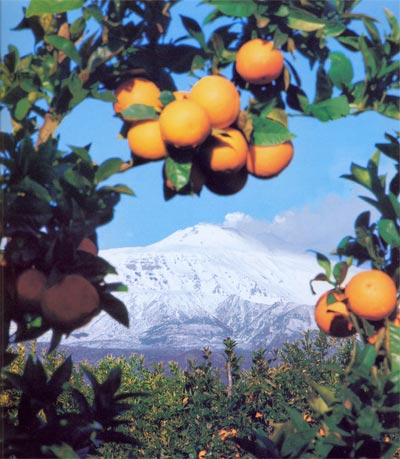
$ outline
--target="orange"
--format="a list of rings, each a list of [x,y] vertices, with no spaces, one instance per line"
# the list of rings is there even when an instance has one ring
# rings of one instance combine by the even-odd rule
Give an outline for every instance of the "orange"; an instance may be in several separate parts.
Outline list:
[[[189,93],[190,92],[186,91],[176,90],[178,91],[174,91],[173,94],[176,100],[183,100],[188,98],[189,97]]]
[[[343,293],[333,290],[329,290],[320,297],[316,305],[314,312],[315,321],[319,328],[326,334],[336,337],[345,337],[349,336],[355,332],[354,328],[350,320],[350,314],[344,301],[346,297]],[[337,301],[330,304],[327,303],[330,299],[331,294]]]
[[[244,188],[246,184],[248,177],[248,173],[246,168],[242,168],[242,169],[236,172],[213,172],[211,171],[207,172],[205,184],[206,188],[213,193],[219,195],[226,196],[235,194]]]
[[[249,146],[246,164],[248,171],[257,177],[264,178],[274,177],[284,170],[292,160],[294,152],[292,142],[288,141],[287,142],[280,144],[268,146],[252,145]]]
[[[145,120],[133,124],[127,134],[128,145],[133,153],[138,157],[149,160],[158,160],[166,156],[167,152],[167,147],[161,136],[160,124],[159,120]]]
[[[395,283],[390,276],[382,271],[373,269],[356,274],[349,282],[345,288],[346,295],[348,299],[348,305],[351,311],[358,317],[373,321],[377,321],[388,317],[394,310],[396,306],[397,291]]]
[[[227,128],[223,133],[219,133],[212,135],[209,145],[207,145],[202,153],[206,164],[208,168],[216,172],[227,171],[236,172],[245,166],[248,149],[247,141],[239,130],[231,128]]]
[[[44,290],[41,301],[41,308],[44,318],[53,326],[65,332],[67,332],[84,325],[89,321],[98,310],[100,300],[97,290],[89,281],[79,274],[71,274],[65,276],[60,282]]]
[[[284,60],[282,53],[278,49],[274,49],[274,43],[257,38],[244,43],[238,50],[235,63],[237,72],[245,81],[253,84],[262,85],[267,84],[278,78],[283,70]]]
[[[211,127],[210,120],[206,111],[198,104],[195,101],[188,99],[173,101],[166,106],[161,113],[159,120],[160,123],[161,135],[164,141],[173,145],[178,148],[183,147],[195,147],[202,143],[209,135],[211,131]]]
[[[24,271],[17,277],[16,287],[18,302],[22,309],[26,311],[34,311],[39,309],[39,306],[42,295],[45,288],[47,279],[44,273],[38,270],[32,268]]]
[[[202,78],[194,84],[189,95],[190,99],[201,105],[207,112],[210,118],[212,128],[228,128],[238,117],[240,109],[240,96],[235,86],[231,81],[224,77],[219,75],[210,75]]]
[[[77,250],[82,251],[89,253],[90,253],[93,255],[97,255],[98,253],[98,249],[95,243],[90,239],[86,237],[81,241],[81,242],[77,249]]]
[[[133,78],[122,83],[115,91],[115,95],[119,102],[114,103],[114,109],[116,113],[118,113],[124,110],[131,105],[137,104],[141,104],[156,107],[161,107],[161,101],[159,100],[160,94],[160,90],[156,84],[144,78]]]

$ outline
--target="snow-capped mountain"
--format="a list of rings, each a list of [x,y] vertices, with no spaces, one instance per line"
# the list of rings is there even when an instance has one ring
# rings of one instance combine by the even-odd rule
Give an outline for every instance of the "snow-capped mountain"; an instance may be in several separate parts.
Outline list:
[[[128,286],[130,292],[117,294],[126,305],[130,315],[130,329],[123,327],[104,313],[96,317],[86,327],[76,330],[63,342],[67,345],[92,347],[136,349],[147,348],[174,348],[187,349],[204,347],[221,348],[225,337],[229,336],[237,341],[239,347],[248,349],[269,348],[287,340],[299,337],[303,330],[316,327],[313,320],[313,306],[317,298],[311,294],[309,282],[319,271],[314,256],[310,254],[290,252],[277,246],[276,241],[270,244],[232,228],[210,224],[201,224],[178,231],[160,242],[144,247],[122,248],[102,251],[100,255],[111,263],[118,270],[118,279]],[[326,284],[321,291],[328,289]]]

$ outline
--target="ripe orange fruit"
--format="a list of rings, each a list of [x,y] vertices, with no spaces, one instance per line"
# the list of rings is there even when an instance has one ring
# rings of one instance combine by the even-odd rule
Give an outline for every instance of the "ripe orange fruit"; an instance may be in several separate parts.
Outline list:
[[[208,168],[216,172],[226,171],[235,172],[239,170],[245,166],[247,157],[248,147],[247,141],[239,130],[231,128],[226,128],[224,133],[213,134],[208,145],[207,145],[202,153],[204,161]]]
[[[41,307],[42,313],[46,320],[52,325],[65,332],[71,331],[88,323],[93,316],[98,311],[99,301],[99,296],[97,291],[93,285],[86,279],[82,276],[77,274],[71,274],[65,276],[60,282],[44,290],[41,301]]]
[[[246,168],[242,168],[242,169],[236,172],[218,172],[208,171],[206,175],[206,179],[205,184],[206,188],[212,192],[218,195],[226,196],[235,194],[244,188],[246,184],[248,177],[248,173]]]
[[[294,153],[293,144],[289,141],[281,144],[268,146],[250,145],[248,151],[246,165],[248,171],[255,176],[261,178],[268,178],[276,176],[286,168],[292,160]]]
[[[377,321],[386,318],[392,313],[396,306],[397,291],[395,283],[390,276],[382,271],[373,269],[356,274],[349,282],[345,288],[345,292],[348,300],[348,305],[351,311],[358,317],[373,321]]]
[[[39,306],[42,295],[45,288],[47,279],[44,273],[36,269],[31,268],[24,271],[18,276],[16,284],[17,300],[22,310],[34,312],[39,310]]]
[[[189,95],[189,93],[190,92],[186,91],[176,90],[178,91],[174,91],[173,94],[176,100],[181,100],[188,99]]]
[[[162,139],[166,142],[173,145],[178,148],[183,147],[195,147],[202,143],[207,138],[211,131],[211,127],[210,120],[205,110],[199,104],[192,100],[187,99],[173,101],[164,108],[159,119]]]
[[[160,90],[156,84],[149,80],[142,78],[133,78],[122,83],[115,91],[115,95],[119,102],[114,103],[114,111],[118,113],[124,110],[131,105],[136,104],[141,104],[156,107],[161,107],[161,101],[159,100],[160,94]]]
[[[333,290],[329,290],[322,295],[317,302],[314,312],[315,321],[318,326],[324,333],[336,337],[346,337],[352,335],[355,331],[355,330],[350,320],[350,314],[344,301],[346,297],[345,294]],[[337,301],[330,304],[327,303],[330,298],[332,294]]]
[[[238,74],[246,81],[253,84],[262,85],[267,84],[278,78],[283,70],[284,60],[282,53],[278,49],[274,49],[274,43],[257,38],[246,42],[238,50],[235,63]]]
[[[159,120],[145,120],[133,124],[128,131],[127,136],[128,144],[132,152],[138,157],[149,160],[159,160],[166,156],[167,152],[167,147],[161,135],[160,124]]]
[[[86,237],[81,241],[81,242],[77,249],[77,250],[82,251],[89,253],[90,253],[93,255],[97,255],[98,253],[98,249],[95,243],[90,239]]]
[[[195,83],[191,90],[189,95],[190,99],[198,103],[207,111],[213,128],[227,128],[237,119],[240,109],[240,96],[235,86],[231,81],[224,77],[219,75],[210,75],[202,78]]]

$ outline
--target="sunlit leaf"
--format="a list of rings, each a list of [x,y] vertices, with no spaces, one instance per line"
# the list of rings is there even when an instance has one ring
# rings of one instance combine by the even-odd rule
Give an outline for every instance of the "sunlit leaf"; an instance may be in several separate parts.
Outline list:
[[[331,62],[329,73],[330,78],[331,78],[334,85],[340,89],[343,85],[346,86],[350,84],[353,78],[353,69],[351,61],[343,54],[338,52],[330,53],[329,58]]]
[[[340,96],[338,97],[319,102],[308,106],[307,111],[317,118],[323,121],[335,120],[345,116],[349,115],[350,111],[349,104],[345,96]]]
[[[234,1],[218,0],[211,0],[210,4],[216,8],[222,13],[228,16],[241,17],[248,17],[255,13],[257,9],[257,5],[251,0],[238,0]]]
[[[62,13],[76,9],[80,8],[84,5],[84,0],[31,0],[27,10],[26,9],[25,16],[28,18],[35,15],[40,15],[48,13],[54,14],[55,13]]]
[[[65,53],[68,57],[74,61],[81,67],[81,58],[78,51],[75,47],[73,43],[69,40],[63,37],[55,35],[49,35],[44,38],[46,42],[52,45],[57,49]]]
[[[377,227],[380,235],[386,243],[391,245],[394,247],[400,247],[400,235],[395,223],[393,220],[386,219],[382,219],[378,222]]]
[[[315,31],[323,28],[325,25],[324,21],[316,16],[304,10],[295,7],[291,7],[289,13],[287,20],[287,24],[290,28],[302,31],[309,32]]]

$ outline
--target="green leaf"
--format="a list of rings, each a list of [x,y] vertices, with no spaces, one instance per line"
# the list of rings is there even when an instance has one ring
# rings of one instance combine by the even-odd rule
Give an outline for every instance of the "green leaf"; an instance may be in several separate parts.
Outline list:
[[[166,176],[172,183],[175,187],[177,191],[178,191],[185,187],[190,181],[190,177],[192,162],[183,162],[183,163],[175,161],[172,158],[168,157],[165,162],[165,172]]]
[[[91,161],[91,158],[88,151],[89,149],[89,147],[79,147],[68,145],[69,148],[83,160],[89,162]]]
[[[269,119],[265,119],[256,117],[253,117],[253,129],[254,127],[253,135],[254,145],[261,145],[265,146],[281,144],[294,138],[296,136],[290,132],[287,128],[280,123]]]
[[[101,306],[110,316],[123,325],[129,328],[129,316],[128,311],[124,303],[112,295],[108,293],[104,293],[101,297]]]
[[[123,162],[124,161],[118,158],[110,158],[101,164],[96,172],[95,177],[96,183],[99,183],[107,179],[113,175],[118,172],[120,167]]]
[[[24,97],[17,102],[15,107],[14,114],[15,119],[19,121],[23,120],[28,114],[33,104],[29,101],[28,97]]]
[[[159,99],[164,107],[176,99],[172,91],[162,90],[164,91],[161,91]]]
[[[352,64],[350,60],[346,56],[338,52],[330,53],[329,58],[331,62],[329,73],[330,78],[335,86],[340,89],[344,86],[348,86],[351,82],[353,78],[354,74]]]
[[[80,16],[71,24],[70,29],[70,38],[72,41],[76,41],[83,33],[85,29],[86,25],[86,21],[84,17]]]
[[[41,185],[37,182],[31,179],[29,176],[25,176],[23,180],[19,183],[18,187],[18,191],[25,193],[28,195],[34,195],[41,200],[46,201],[44,202],[51,203],[52,198],[47,189]]]
[[[289,15],[287,19],[287,26],[293,29],[302,31],[309,32],[315,31],[323,28],[326,24],[321,19],[314,15],[304,10],[295,7],[291,7],[290,10]]]
[[[68,57],[74,61],[81,67],[81,58],[78,51],[75,47],[73,43],[69,40],[63,37],[55,35],[44,36],[45,41],[53,46],[60,51],[64,52]]]
[[[389,331],[390,355],[392,363],[392,373],[400,372],[400,327],[398,327],[391,322],[389,326]]]
[[[95,99],[100,100],[106,102],[110,102],[112,103],[117,101],[117,99],[114,94],[113,91],[101,91],[101,92],[96,88],[92,88],[90,92],[91,96]]]
[[[110,186],[106,186],[102,187],[103,190],[107,190],[115,192],[120,194],[124,194],[132,196],[135,196],[135,194],[133,190],[129,187],[125,185],[121,184],[116,184],[118,185]]]
[[[53,453],[54,457],[58,459],[79,459],[80,457],[73,449],[71,446],[65,443],[61,443],[60,445],[53,445],[49,447],[44,447],[46,451],[51,451],[49,452]]]
[[[154,107],[142,104],[133,104],[128,107],[121,112],[122,117],[127,120],[132,121],[151,119],[158,119],[159,116]]]
[[[386,243],[395,247],[400,247],[400,235],[396,225],[394,221],[389,219],[382,219],[378,222],[377,227],[380,235]]]
[[[324,385],[317,383],[311,379],[307,379],[308,384],[310,384],[313,389],[318,393],[325,403],[329,406],[336,402],[335,390],[325,385]]]
[[[356,356],[356,362],[357,366],[355,368],[364,376],[369,376],[371,369],[375,362],[377,354],[374,346],[370,344],[366,344],[364,348],[360,349],[358,346]]]
[[[367,189],[371,189],[372,187],[372,179],[370,170],[361,166],[355,165],[357,164],[352,163],[351,166],[351,170],[352,176],[354,181],[367,188]]]
[[[233,1],[219,0],[211,0],[210,4],[216,8],[222,13],[228,16],[241,17],[248,17],[255,13],[257,9],[257,5],[251,0],[237,0]]]
[[[330,261],[326,256],[321,253],[315,251],[311,251],[314,252],[317,258],[317,262],[325,271],[327,277],[329,280],[332,271],[331,270],[331,265]]]
[[[81,8],[85,1],[83,0],[31,0],[27,10],[26,9],[25,16],[28,18],[35,15],[40,15],[50,13],[52,14],[57,13],[62,13],[76,9]]]
[[[184,27],[191,37],[195,39],[200,45],[203,49],[207,49],[207,46],[205,38],[202,30],[198,23],[193,19],[189,17],[181,15],[180,16],[180,17]]]
[[[391,143],[377,143],[376,146],[379,150],[387,156],[396,161],[398,161],[398,160],[400,153],[400,147],[398,143],[393,142]]]
[[[349,115],[350,109],[346,96],[340,96],[338,97],[319,102],[308,106],[307,111],[314,116],[322,121],[335,120],[345,116]]]
[[[349,268],[348,263],[345,261],[337,263],[336,263],[333,268],[333,275],[338,285],[341,285],[345,279]]]
[[[368,47],[365,37],[359,37],[359,47],[362,53],[365,67],[367,74],[367,79],[370,79],[376,76],[378,68],[377,61],[377,56],[372,48]]]

